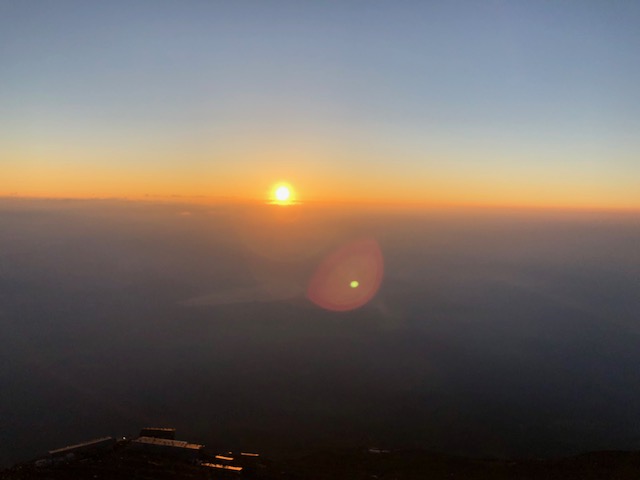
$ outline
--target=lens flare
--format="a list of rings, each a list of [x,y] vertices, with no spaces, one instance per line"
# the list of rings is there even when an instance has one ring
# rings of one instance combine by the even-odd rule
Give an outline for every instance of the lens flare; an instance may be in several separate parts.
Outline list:
[[[381,284],[383,275],[383,257],[378,243],[372,239],[362,239],[354,241],[342,246],[331,253],[322,261],[309,283],[307,290],[307,297],[315,304],[328,310],[337,311],[347,311],[356,309],[368,303],[376,294]]]

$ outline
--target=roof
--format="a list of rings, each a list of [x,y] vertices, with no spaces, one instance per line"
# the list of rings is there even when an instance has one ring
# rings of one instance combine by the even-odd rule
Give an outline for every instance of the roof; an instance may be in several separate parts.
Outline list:
[[[217,459],[229,461],[233,461],[234,459],[233,457],[221,455],[215,455],[216,460]]]
[[[205,446],[202,445],[190,443],[186,441],[173,440],[153,437],[148,437],[144,436],[136,439],[132,441],[132,442],[141,444],[163,446],[167,447],[197,450],[201,449]]]
[[[72,451],[81,448],[94,446],[100,444],[109,442],[115,440],[109,436],[107,437],[103,437],[81,443],[63,447],[58,449],[52,450],[48,452],[50,455],[54,455],[66,452],[67,451]]]
[[[201,466],[212,468],[228,470],[239,472],[243,471],[243,467],[237,466],[219,464],[207,463],[202,463]]]

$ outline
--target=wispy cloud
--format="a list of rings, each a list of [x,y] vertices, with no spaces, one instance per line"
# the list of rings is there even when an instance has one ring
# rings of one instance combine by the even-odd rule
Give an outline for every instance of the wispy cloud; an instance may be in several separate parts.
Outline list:
[[[248,287],[244,287],[221,290],[186,300],[182,304],[186,306],[211,306],[235,304],[259,302],[267,302],[280,301],[292,299],[303,295],[304,289],[297,285],[292,283],[271,283]]]

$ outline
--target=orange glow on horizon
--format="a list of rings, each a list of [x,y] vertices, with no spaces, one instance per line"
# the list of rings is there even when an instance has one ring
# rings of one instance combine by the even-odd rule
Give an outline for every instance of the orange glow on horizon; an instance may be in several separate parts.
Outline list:
[[[545,185],[524,181],[476,181],[466,178],[438,178],[402,177],[378,178],[374,176],[346,177],[327,173],[293,171],[291,177],[295,178],[295,190],[289,182],[280,182],[270,185],[266,173],[256,172],[247,176],[205,174],[201,176],[167,170],[128,169],[106,166],[98,168],[87,165],[61,169],[48,164],[27,163],[23,165],[16,164],[0,167],[0,196],[11,197],[96,199],[113,198],[133,200],[183,201],[201,203],[267,203],[278,205],[291,205],[301,203],[297,191],[304,192],[304,204],[386,205],[412,208],[461,206],[466,207],[545,208],[640,210],[640,198],[631,181],[621,185],[611,183],[595,184],[588,186],[566,182],[549,183]]]
[[[354,197],[335,198],[318,196],[304,203],[310,205],[345,206],[409,208],[409,209],[462,207],[477,208],[501,208],[592,210],[640,211],[640,203],[604,200],[600,201],[578,201],[571,199],[537,199],[475,198],[464,197],[456,198],[393,198],[370,196]],[[200,204],[265,204],[260,198],[253,196],[202,194],[198,192],[171,193],[162,191],[155,193],[135,193],[127,191],[116,192],[104,191],[88,191],[84,189],[63,191],[53,190],[31,190],[26,191],[0,190],[0,198],[98,200],[111,199],[116,200],[174,202]],[[269,201],[270,205],[292,205],[299,202],[285,202]]]

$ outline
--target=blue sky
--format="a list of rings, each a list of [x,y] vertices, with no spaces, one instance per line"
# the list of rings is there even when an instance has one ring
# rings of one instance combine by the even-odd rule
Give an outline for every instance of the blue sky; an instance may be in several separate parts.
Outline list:
[[[637,184],[640,112],[640,5],[630,2],[169,2],[41,2],[5,2],[0,9],[0,95],[2,136],[0,169],[15,185],[4,185],[3,193],[57,190],[36,172],[58,172],[59,190],[73,190],[107,174],[137,179],[129,188],[162,192],[228,194],[230,183],[244,196],[271,178],[291,178],[319,198],[331,196],[325,185],[334,181],[357,197],[393,196],[393,191],[404,190],[410,199],[474,202],[460,193],[470,189],[489,202],[506,203],[567,203],[640,207]],[[242,170],[255,172],[255,178],[243,179]],[[109,191],[109,185],[96,184],[95,189]]]

